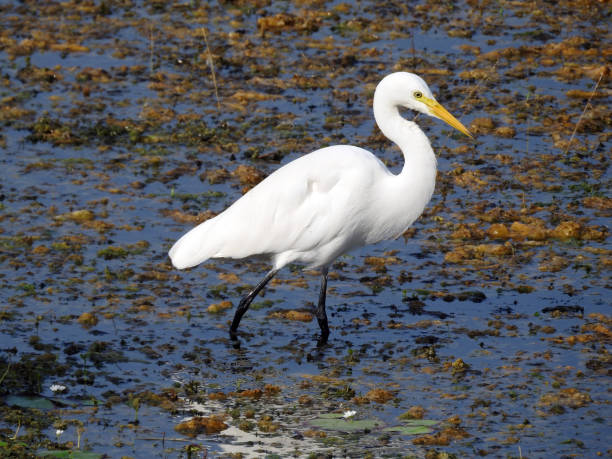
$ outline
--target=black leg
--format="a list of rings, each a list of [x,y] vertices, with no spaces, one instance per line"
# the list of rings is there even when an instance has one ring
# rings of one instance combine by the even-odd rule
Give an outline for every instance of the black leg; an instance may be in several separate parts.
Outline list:
[[[253,300],[257,295],[274,276],[277,272],[277,270],[271,270],[258,285],[241,300],[236,310],[230,329],[230,336],[233,340],[237,339],[236,332],[242,317],[248,309],[250,305]]]
[[[318,305],[316,311],[316,315],[321,331],[321,335],[318,341],[317,345],[321,346],[326,345],[329,334],[329,330],[328,323],[325,306],[326,299],[327,277],[328,273],[328,269],[324,268],[322,271],[322,278]]]

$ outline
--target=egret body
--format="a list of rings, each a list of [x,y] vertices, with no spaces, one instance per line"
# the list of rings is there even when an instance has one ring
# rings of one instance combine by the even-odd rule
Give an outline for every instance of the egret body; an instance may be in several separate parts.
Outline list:
[[[436,101],[426,83],[416,74],[398,72],[387,76],[377,85],[373,104],[375,120],[384,135],[400,148],[404,156],[404,165],[400,174],[392,174],[374,154],[355,146],[339,145],[322,148],[288,163],[270,175],[219,215],[200,224],[180,238],[168,252],[172,262],[177,269],[193,267],[210,258],[227,258],[238,259],[253,256],[264,256],[272,262],[272,268],[261,282],[239,302],[230,330],[230,336],[234,339],[240,321],[253,299],[281,268],[290,263],[298,263],[321,271],[322,279],[316,315],[321,331],[319,345],[326,343],[329,331],[325,307],[328,268],[337,257],[359,247],[398,237],[420,216],[434,191],[436,174],[436,158],[427,137],[415,123],[402,117],[399,110],[402,106],[443,120],[471,138],[468,130]]]

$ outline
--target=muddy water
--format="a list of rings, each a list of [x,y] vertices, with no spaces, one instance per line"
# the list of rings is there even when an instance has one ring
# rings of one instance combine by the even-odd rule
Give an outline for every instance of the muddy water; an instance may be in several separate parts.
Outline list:
[[[379,4],[306,1],[292,3],[265,1],[251,2],[3,2],[0,6],[0,161],[0,375],[2,455],[19,457],[50,452],[58,457],[241,457],[590,457],[609,454],[610,294],[610,162],[609,9],[601,2],[521,3],[499,2]],[[182,273],[171,268],[165,252],[186,229],[220,211],[278,166],[321,146],[345,142],[370,148],[394,171],[401,169],[401,155],[375,128],[370,108],[374,86],[385,74],[398,70],[415,71],[428,81],[440,101],[477,134],[475,142],[461,137],[439,122],[419,117],[439,157],[437,192],[422,218],[403,237],[340,257],[330,273],[328,307],[332,338],[325,349],[316,349],[317,324],[308,317],[318,292],[318,274],[293,266],[282,271],[243,318],[239,350],[227,338],[228,321],[241,296],[260,280],[268,268],[262,261],[211,262]]]

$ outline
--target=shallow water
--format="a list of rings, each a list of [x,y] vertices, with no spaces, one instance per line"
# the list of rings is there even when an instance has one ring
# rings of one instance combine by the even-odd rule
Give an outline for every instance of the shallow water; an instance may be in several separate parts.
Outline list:
[[[524,5],[504,2],[479,5],[429,2],[381,7],[375,2],[261,2],[256,9],[243,2],[108,2],[96,3],[2,2],[0,17],[0,162],[0,377],[3,396],[0,447],[4,455],[26,456],[46,451],[86,451],[111,457],[222,457],[230,455],[282,457],[590,457],[609,454],[610,400],[609,216],[610,86],[604,65],[609,59],[609,11],[599,2]],[[171,268],[166,253],[171,244],[209,211],[221,212],[258,178],[302,154],[325,145],[345,142],[370,148],[395,172],[401,168],[401,154],[376,131],[370,108],[373,89],[382,76],[394,70],[415,70],[428,81],[441,102],[477,134],[471,142],[438,121],[418,117],[439,156],[437,191],[423,216],[405,236],[342,256],[330,272],[328,307],[331,331],[329,346],[316,349],[317,324],[278,318],[286,310],[309,311],[317,297],[319,275],[293,266],[281,271],[241,322],[241,347],[237,350],[226,335],[233,309],[211,314],[207,307],[227,300],[235,307],[242,295],[262,278],[269,266],[260,260],[217,261],[183,272]],[[227,430],[190,437],[174,429],[191,416],[214,416],[226,423]],[[326,415],[356,410],[354,418],[323,427]],[[421,422],[419,433],[407,433],[410,422]],[[220,109],[211,75],[211,52]],[[65,391],[52,393],[52,384],[64,385]],[[209,54],[200,28],[206,26]],[[254,168],[234,173],[240,164]]]

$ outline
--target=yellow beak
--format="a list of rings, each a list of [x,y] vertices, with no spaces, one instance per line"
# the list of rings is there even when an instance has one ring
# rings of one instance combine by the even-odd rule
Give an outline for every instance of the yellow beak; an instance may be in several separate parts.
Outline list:
[[[472,135],[466,127],[443,107],[441,104],[434,100],[423,97],[422,102],[426,104],[431,110],[432,115],[437,117],[441,119],[453,127],[469,137],[473,139]]]

